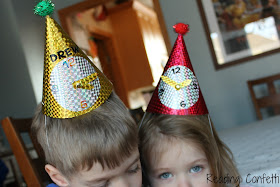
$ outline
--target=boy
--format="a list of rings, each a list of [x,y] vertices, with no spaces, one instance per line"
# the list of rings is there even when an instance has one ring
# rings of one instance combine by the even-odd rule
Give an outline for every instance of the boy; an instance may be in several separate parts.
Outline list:
[[[38,140],[44,151],[47,163],[45,169],[53,181],[59,186],[80,187],[84,186],[103,187],[109,186],[128,187],[141,187],[141,167],[139,159],[137,129],[135,123],[131,117],[123,104],[114,92],[113,92],[106,102],[93,111],[78,117],[70,119],[57,119],[43,116],[41,104],[38,108],[33,121],[32,128],[37,136]],[[46,127],[44,124],[46,119]]]
[[[104,187],[108,186],[113,187],[140,187],[142,180],[141,168],[139,159],[138,144],[137,127],[123,103],[112,90],[113,88],[111,83],[103,74],[76,45],[60,27],[49,15],[53,12],[54,6],[49,0],[42,0],[35,8],[35,13],[42,16],[46,17],[46,42],[44,63],[43,96],[42,102],[37,109],[32,126],[32,129],[44,151],[47,164],[44,168],[50,177],[57,185],[65,187]]]

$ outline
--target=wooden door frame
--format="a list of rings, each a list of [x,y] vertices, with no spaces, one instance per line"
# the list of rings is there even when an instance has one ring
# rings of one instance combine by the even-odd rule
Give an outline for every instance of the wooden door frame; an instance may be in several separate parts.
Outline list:
[[[78,12],[81,12],[87,10],[96,6],[110,2],[115,0],[86,0],[76,4],[66,7],[62,9],[58,10],[58,14],[61,24],[61,25],[66,33],[70,34],[71,28],[70,30],[69,25],[71,25],[71,16]],[[154,10],[156,14],[158,19],[165,44],[166,48],[169,54],[171,51],[171,47],[170,42],[165,24],[160,5],[159,0],[153,0],[154,8]],[[115,40],[110,33],[107,33],[98,29],[93,29],[95,30],[89,30],[90,35],[91,34],[96,34],[101,36],[105,36],[105,38],[109,39],[113,44],[113,46],[115,46],[116,41]],[[123,90],[115,90],[119,92],[120,99],[121,98],[127,107],[128,105],[129,107],[128,98],[127,85],[121,85],[123,86]],[[110,55],[113,55],[117,62],[120,57],[116,54],[110,51]],[[124,71],[120,68],[119,67],[117,71],[121,72]],[[124,79],[121,75],[119,78]],[[123,79],[122,83],[126,82]],[[115,49],[115,50],[119,50],[118,49],[114,47]]]
[[[117,82],[117,79],[123,79],[123,76],[119,75],[120,73],[117,72],[122,72],[122,71],[119,65],[117,67],[113,68],[112,67],[113,66],[112,62],[116,62],[116,64],[119,64],[119,58],[117,54],[115,40],[110,33],[107,33],[96,30],[89,30],[89,34],[95,38],[99,40],[103,40],[106,47],[108,51],[107,51],[111,59],[111,69],[112,68],[110,73],[112,73],[111,75],[113,79],[113,82],[115,86],[114,88],[119,97],[120,97],[127,107],[128,105],[129,107],[127,91],[126,85],[122,85],[125,81],[124,80],[120,81],[122,86],[120,86],[119,82]],[[101,66],[105,62],[100,60],[101,64]]]
[[[104,42],[104,45],[110,58],[116,59],[116,55],[115,52],[108,48],[108,46],[112,46],[111,43],[113,43],[113,38],[111,36],[107,35],[100,34],[95,32],[92,32],[90,29],[89,31],[89,35],[92,36],[93,36],[93,38]],[[107,68],[107,65],[106,65],[104,60],[102,60],[103,58],[99,55],[99,51],[101,50],[96,50],[98,51],[98,55],[101,65],[103,72],[107,77],[107,78],[113,82],[113,85],[116,85],[114,84],[115,78],[113,72],[110,72],[110,75],[108,76],[106,68],[104,72],[103,66]],[[97,46],[98,46],[97,42],[95,42]],[[98,49],[100,48],[98,47],[97,47]]]
[[[61,22],[61,25],[65,31],[66,32],[69,34],[68,21],[69,23],[69,16],[73,15],[76,12],[84,11],[98,5],[110,2],[115,0],[86,0],[81,2],[59,10],[58,11],[59,18]],[[164,40],[166,48],[168,52],[168,54],[170,53],[172,48],[171,49],[170,39],[169,39],[165,23],[161,9],[160,5],[159,0],[153,0],[154,9],[156,13],[160,26],[161,30]]]
[[[58,11],[59,16],[61,23],[62,26],[65,32],[69,34],[71,37],[71,19],[72,15],[75,15],[76,13],[84,11],[101,4],[108,2],[113,0],[101,0],[91,1],[87,0],[71,6],[65,8]],[[110,43],[112,48],[117,50],[116,47],[116,42],[114,38],[111,33],[105,31],[98,28],[86,28],[89,35],[101,40],[104,40],[106,46],[111,46],[109,45]],[[127,91],[127,87],[128,86],[124,85],[124,79],[119,82],[115,80],[114,80],[116,84],[114,84],[114,88],[116,92],[126,106],[129,106]],[[120,76],[118,76],[118,79],[123,79],[123,75],[122,70],[119,65],[113,69],[112,75],[114,79],[116,76],[117,78],[116,74],[120,74]],[[114,51],[110,48],[108,52],[111,58],[111,60],[113,60],[118,64],[119,64],[119,59],[118,52]],[[122,83],[121,85],[119,84]],[[119,88],[121,87],[122,89]]]

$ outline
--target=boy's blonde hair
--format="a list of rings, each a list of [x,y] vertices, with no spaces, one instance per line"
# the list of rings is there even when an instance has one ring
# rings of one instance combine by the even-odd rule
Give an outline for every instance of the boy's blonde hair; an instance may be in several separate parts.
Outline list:
[[[222,177],[227,176],[233,176],[235,180],[239,175],[238,171],[233,162],[233,157],[231,152],[229,148],[220,140],[214,127],[212,125],[212,131],[209,124],[208,115],[192,116],[167,115],[146,113],[146,114],[139,132],[140,144],[140,151],[142,159],[143,168],[149,171],[149,166],[153,163],[149,163],[150,157],[151,152],[158,152],[162,151],[161,146],[154,146],[156,145],[160,145],[164,137],[171,140],[173,138],[181,140],[189,140],[193,142],[201,148],[204,152],[208,160],[212,176]],[[217,184],[214,186],[223,186],[226,184]],[[237,181],[238,184],[241,181]]]
[[[138,144],[137,127],[129,112],[117,95],[113,92],[106,102],[96,109],[88,113],[81,116],[69,119],[57,119],[46,117],[43,113],[41,103],[38,107],[32,125],[32,129],[44,151],[46,160],[47,163],[52,165],[58,169],[62,174],[69,178],[73,175],[82,170],[88,170],[92,168],[95,162],[99,162],[103,167],[106,166],[111,169],[120,165],[123,160],[130,156],[131,152],[137,149]]]

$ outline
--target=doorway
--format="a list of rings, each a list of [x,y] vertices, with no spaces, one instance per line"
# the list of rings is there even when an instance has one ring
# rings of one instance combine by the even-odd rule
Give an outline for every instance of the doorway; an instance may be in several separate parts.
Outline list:
[[[93,1],[87,0],[63,9],[59,10],[59,17],[61,21],[61,24],[64,29],[77,44],[81,48],[86,51],[91,51],[90,47],[88,44],[88,37],[93,38],[93,41],[97,47],[98,58],[104,73],[113,83],[116,92],[126,105],[130,108],[137,108],[143,104],[143,99],[137,99],[141,97],[143,92],[152,91],[154,87],[153,83],[158,81],[151,81],[156,79],[151,75],[150,64],[143,61],[151,61],[146,57],[140,56],[140,52],[142,56],[148,54],[149,58],[153,52],[149,51],[138,52],[133,59],[127,60],[127,55],[121,52],[121,43],[127,42],[118,38],[114,29],[115,25],[110,22],[110,19],[106,19],[106,14],[108,10],[129,2],[135,2],[136,0],[127,1],[127,0],[118,1],[110,0],[101,0]],[[169,53],[171,48],[161,13],[158,0],[140,0],[145,3],[149,2],[152,5],[159,23],[159,28],[156,33],[161,32],[162,41],[168,51]],[[150,35],[154,34],[147,28],[142,39],[143,41],[145,37],[144,47],[145,49],[149,37],[155,40],[160,37]],[[140,60],[137,64],[137,66],[132,67],[131,63],[136,63],[135,58],[148,59],[146,60]],[[143,20],[147,19],[142,17],[142,22],[138,24],[143,25]],[[151,5],[145,5],[149,10]],[[85,35],[84,40],[82,39],[81,35]],[[134,73],[137,78],[133,79]],[[140,74],[138,71],[145,71]],[[128,51],[128,56],[131,54]],[[146,34],[149,31],[150,34]],[[136,46],[133,43],[132,46]],[[146,104],[147,99],[145,101]]]

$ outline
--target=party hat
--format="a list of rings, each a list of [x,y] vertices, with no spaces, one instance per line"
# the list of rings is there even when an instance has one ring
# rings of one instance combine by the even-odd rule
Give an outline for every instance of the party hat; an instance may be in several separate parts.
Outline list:
[[[166,114],[173,115],[198,115],[209,114],[199,86],[198,81],[196,77],[188,54],[183,37],[189,30],[188,24],[179,23],[173,26],[173,27],[178,35],[177,39],[171,52],[170,56],[160,80],[153,94],[146,111],[152,113]]]
[[[45,34],[46,40],[45,44],[44,65],[43,90],[43,100],[42,98],[43,111],[45,115],[54,118],[72,118],[89,112],[95,109],[105,102],[110,95],[113,88],[112,84],[105,76],[90,60],[62,29],[56,21],[49,16],[54,11],[54,4],[49,0],[44,0],[39,2],[34,9],[35,14],[37,14],[46,18],[46,27]]]

